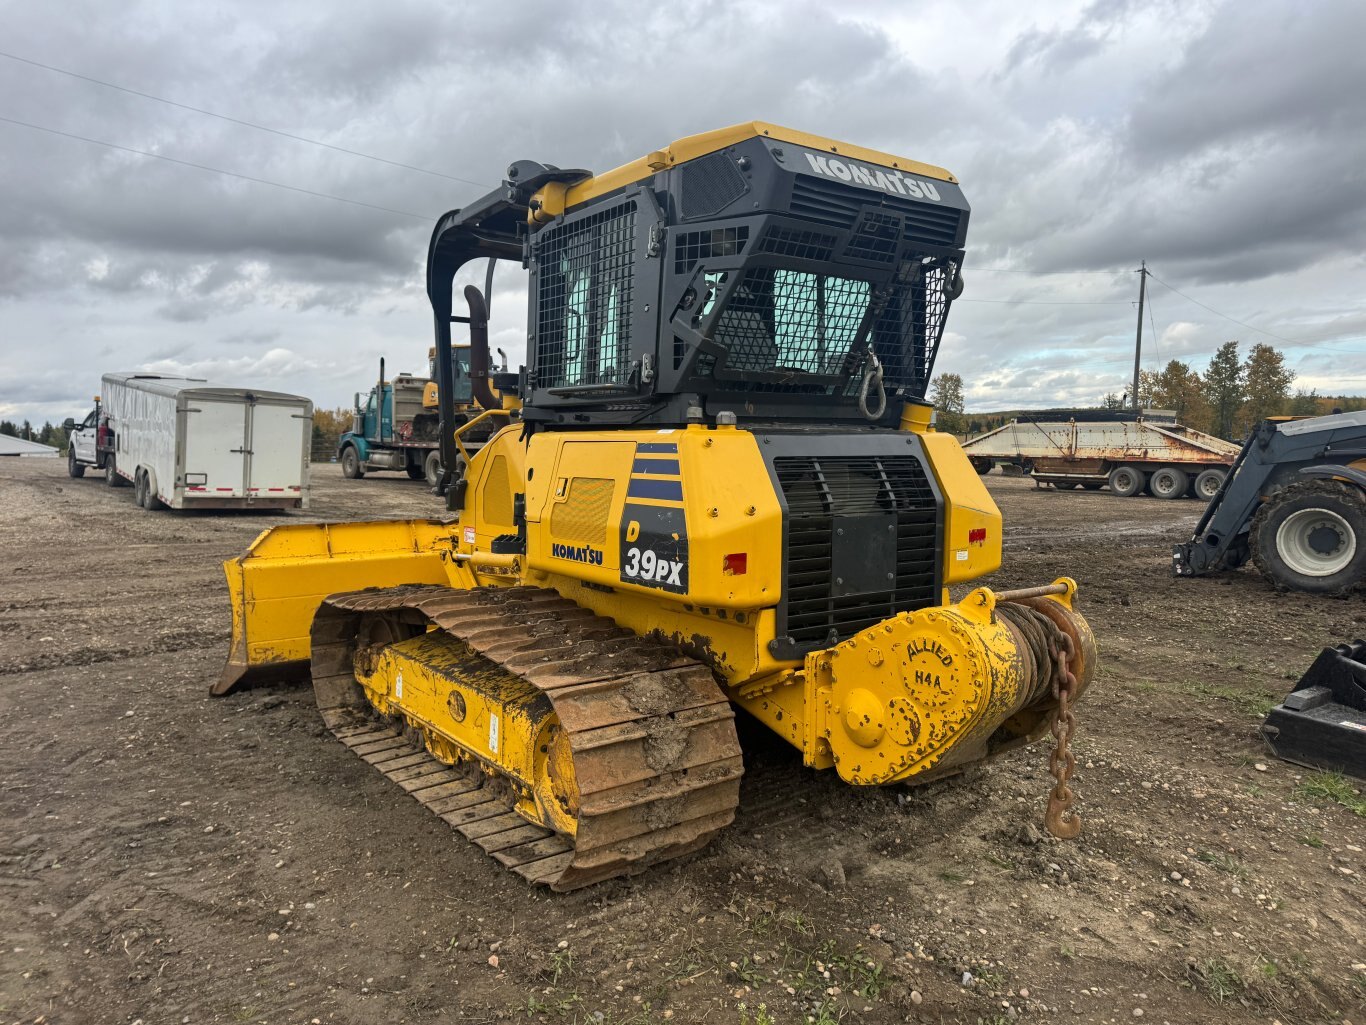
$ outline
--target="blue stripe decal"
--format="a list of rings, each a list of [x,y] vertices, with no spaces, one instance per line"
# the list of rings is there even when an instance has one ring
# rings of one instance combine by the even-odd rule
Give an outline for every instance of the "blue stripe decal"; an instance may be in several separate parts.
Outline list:
[[[627,497],[634,498],[682,501],[682,489],[680,481],[670,480],[633,479],[629,483]]]
[[[677,443],[637,443],[637,454],[677,454]]]
[[[632,474],[646,474],[678,476],[680,472],[679,462],[675,459],[657,459],[646,458],[633,461]]]

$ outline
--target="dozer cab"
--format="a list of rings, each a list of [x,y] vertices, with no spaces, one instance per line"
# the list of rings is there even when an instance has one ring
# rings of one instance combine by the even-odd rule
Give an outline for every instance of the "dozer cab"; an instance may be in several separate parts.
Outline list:
[[[906,784],[935,778],[1055,732],[1047,823],[1058,835],[1075,835],[1081,821],[1070,809],[1072,704],[1093,677],[1096,650],[1069,579],[1009,594],[978,587],[954,602],[949,591],[999,568],[1002,517],[954,438],[936,432],[924,398],[950,305],[959,293],[969,210],[956,179],[938,166],[752,122],[685,139],[602,175],[522,161],[510,165],[502,188],[439,220],[428,247],[427,288],[434,312],[443,463],[448,520],[298,525],[270,529],[227,567],[234,638],[218,694],[248,679],[311,671],[322,718],[342,742],[493,857],[532,881],[565,891],[696,850],[733,819],[743,767],[733,709],[750,714],[801,752],[804,762],[858,785]],[[486,295],[471,285],[455,303],[454,275],[473,260],[513,261],[529,273],[527,364],[514,374],[490,369]],[[471,337],[470,383],[482,413],[467,423],[456,413],[452,329]],[[464,462],[463,432],[494,419],[499,431]]]

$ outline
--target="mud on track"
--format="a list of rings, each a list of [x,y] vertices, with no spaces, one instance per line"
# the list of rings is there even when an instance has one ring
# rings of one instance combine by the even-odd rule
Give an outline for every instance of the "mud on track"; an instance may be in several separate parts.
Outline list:
[[[334,466],[315,467],[315,507],[302,517],[150,514],[133,507],[131,491],[67,478],[60,460],[3,459],[0,472],[0,1022],[405,1022],[526,1020],[632,1022],[754,1022],[760,1002],[774,1022],[1026,1021],[1319,1022],[1366,1019],[1366,818],[1299,793],[1308,773],[1265,757],[1254,736],[1260,712],[1305,669],[1321,645],[1366,634],[1366,602],[1275,594],[1250,570],[1219,580],[1173,581],[1168,546],[1190,532],[1196,504],[1035,490],[1024,479],[987,478],[1007,518],[1006,569],[989,582],[1007,588],[1073,574],[1102,649],[1101,675],[1079,711],[1083,838],[1068,845],[1040,836],[1046,751],[1032,748],[928,790],[855,790],[802,768],[796,753],[742,721],[747,768],[737,822],[704,852],[657,871],[562,896],[535,891],[456,835],[326,735],[306,686],[206,697],[228,647],[228,614],[219,563],[277,521],[432,515],[437,505],[422,486],[387,474],[346,482]]]

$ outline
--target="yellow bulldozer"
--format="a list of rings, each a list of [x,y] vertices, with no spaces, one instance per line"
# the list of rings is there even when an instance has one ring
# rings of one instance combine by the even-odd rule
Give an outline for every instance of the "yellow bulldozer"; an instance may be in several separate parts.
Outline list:
[[[277,526],[226,566],[233,616],[232,650],[215,694],[248,680],[311,673],[321,715],[337,739],[493,857],[533,882],[566,891],[697,850],[734,818],[743,764],[734,718],[737,707],[787,740],[814,769],[832,769],[854,786],[919,783],[1055,733],[1047,824],[1057,835],[1075,835],[1081,821],[1070,808],[1072,705],[1092,678],[1097,657],[1070,579],[1011,593],[953,588],[999,568],[1001,514],[953,437],[935,432],[925,394],[951,302],[958,297],[969,209],[956,179],[940,167],[767,124],[747,123],[683,139],[603,175],[519,160],[508,168],[502,188],[440,219],[430,239],[426,285],[434,313],[443,459],[447,518]],[[486,296],[471,284],[456,307],[455,273],[474,260],[510,260],[528,271],[528,358],[519,372],[498,371],[489,361]],[[471,458],[461,460],[463,431],[493,419],[500,428]],[[482,412],[469,422],[454,407],[463,371]],[[469,329],[469,369],[453,358],[452,326]]]

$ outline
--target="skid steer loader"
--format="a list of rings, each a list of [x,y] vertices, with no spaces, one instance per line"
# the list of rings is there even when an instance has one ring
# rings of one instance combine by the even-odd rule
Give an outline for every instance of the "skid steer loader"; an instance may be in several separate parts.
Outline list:
[[[948,590],[999,568],[1001,515],[953,437],[934,431],[924,398],[949,307],[960,291],[968,208],[956,179],[939,167],[759,122],[687,138],[602,175],[525,161],[510,165],[502,188],[439,220],[429,241],[427,289],[434,310],[443,455],[446,506],[456,519],[274,527],[226,567],[233,612],[233,646],[216,694],[249,679],[311,671],[321,716],[337,738],[490,855],[530,880],[565,891],[697,850],[734,817],[743,765],[732,709],[741,708],[801,751],[805,763],[861,786],[925,781],[1055,732],[1048,828],[1071,837],[1081,826],[1070,805],[1072,706],[1094,675],[1096,650],[1070,580],[1005,594],[978,587],[954,602]],[[483,259],[516,261],[530,273],[527,363],[517,374],[490,370],[485,295],[470,285],[457,309],[453,279],[462,266]],[[471,388],[484,412],[457,428],[452,325],[469,328]],[[490,418],[501,427],[470,459],[462,459],[464,432]]]

